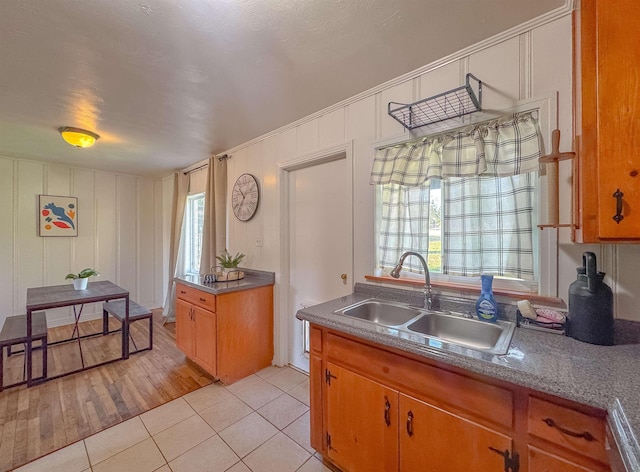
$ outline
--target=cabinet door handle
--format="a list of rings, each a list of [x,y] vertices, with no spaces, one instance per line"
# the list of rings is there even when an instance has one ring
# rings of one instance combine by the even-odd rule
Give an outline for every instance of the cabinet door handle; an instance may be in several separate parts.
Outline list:
[[[410,409],[407,416],[406,429],[408,436],[413,436],[413,420],[414,416],[411,410]]]
[[[515,451],[512,456],[509,449],[502,451],[489,445],[488,449],[492,451],[503,457],[504,461],[504,472],[518,472],[519,468],[519,456]]]
[[[580,433],[575,432],[564,428],[558,425],[552,418],[546,418],[542,420],[550,427],[558,429],[561,433],[569,436],[578,438],[582,438],[589,442],[595,440],[594,436],[589,432],[587,431]]]
[[[385,398],[385,405],[384,416],[385,424],[390,427],[391,421],[391,415],[390,413],[391,405],[386,395]]]
[[[612,195],[616,200],[616,213],[613,217],[613,220],[618,224],[625,218],[622,214],[623,203],[622,198],[625,194],[618,189]]]

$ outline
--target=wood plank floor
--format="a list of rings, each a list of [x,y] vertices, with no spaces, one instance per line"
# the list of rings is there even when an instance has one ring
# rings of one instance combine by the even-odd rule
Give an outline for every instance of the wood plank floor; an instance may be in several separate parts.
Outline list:
[[[121,422],[213,382],[212,377],[186,358],[175,346],[175,323],[162,325],[161,310],[154,310],[154,350],[134,354],[128,359],[50,381],[28,389],[24,385],[0,391],[0,471],[4,472]],[[121,336],[117,334],[83,339],[83,354],[87,365],[119,356]],[[49,350],[49,376],[70,370],[79,365],[80,359],[77,342],[52,346]],[[16,354],[7,359],[5,351],[5,384],[20,380],[23,372],[23,354]],[[148,344],[148,322],[142,320],[132,324],[132,333],[139,348]],[[71,329],[67,326],[49,329],[49,340],[62,339],[71,335]],[[81,323],[81,334],[102,330],[102,320]],[[34,361],[34,375],[39,375],[42,365]],[[118,327],[118,322],[111,318],[111,329]],[[40,358],[40,351],[35,351],[33,360]]]

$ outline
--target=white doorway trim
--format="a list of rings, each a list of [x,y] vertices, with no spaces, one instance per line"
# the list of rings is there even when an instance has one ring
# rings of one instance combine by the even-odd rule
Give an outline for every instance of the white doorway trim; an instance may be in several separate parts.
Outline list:
[[[289,200],[289,172],[299,169],[346,158],[347,180],[350,185],[347,211],[351,218],[351,223],[348,228],[351,245],[351,259],[348,263],[350,268],[349,273],[353,274],[354,261],[353,240],[353,140],[345,143],[277,163],[280,194],[280,259],[281,275],[279,291],[280,309],[275,319],[274,340],[274,364],[279,365],[288,365],[290,357],[290,311],[293,307],[289,307],[290,267],[289,253],[290,243],[289,239],[290,229]]]

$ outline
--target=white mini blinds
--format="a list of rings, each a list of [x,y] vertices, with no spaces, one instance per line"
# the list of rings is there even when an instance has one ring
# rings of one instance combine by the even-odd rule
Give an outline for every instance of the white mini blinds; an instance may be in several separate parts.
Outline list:
[[[370,184],[385,184],[394,183],[406,186],[417,186],[432,178],[466,177],[475,176],[511,176],[536,171],[541,153],[541,140],[538,124],[533,112],[516,114],[450,133],[383,148],[376,150],[370,178]]]

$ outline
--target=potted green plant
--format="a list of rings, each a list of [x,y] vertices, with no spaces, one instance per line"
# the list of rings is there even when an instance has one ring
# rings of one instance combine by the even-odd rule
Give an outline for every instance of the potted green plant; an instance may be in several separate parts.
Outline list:
[[[233,269],[237,268],[245,256],[245,255],[241,253],[237,253],[233,257],[226,248],[223,253],[215,258],[221,263],[219,265],[224,269]]]
[[[243,259],[245,255],[241,253],[236,253],[233,257],[226,248],[223,253],[216,257],[222,270],[222,274],[226,276],[231,270],[236,270]]]
[[[66,275],[65,280],[72,279],[75,290],[83,290],[87,288],[88,278],[92,276],[99,276],[100,274],[95,270],[91,268],[86,268],[79,272],[78,274],[70,273]]]

